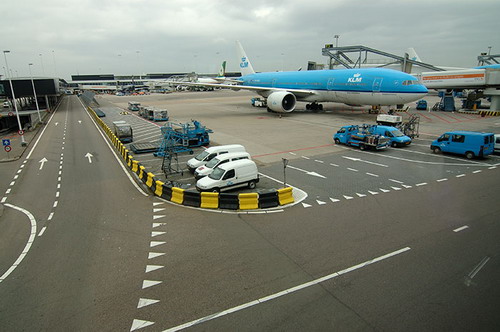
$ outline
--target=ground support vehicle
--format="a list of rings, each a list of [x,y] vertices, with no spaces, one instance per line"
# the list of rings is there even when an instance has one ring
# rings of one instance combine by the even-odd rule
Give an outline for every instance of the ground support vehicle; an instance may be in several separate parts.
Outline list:
[[[133,141],[133,131],[132,126],[124,121],[116,121],[114,122],[113,123],[113,130],[115,135],[120,141],[124,143],[128,143]]]
[[[390,145],[393,147],[402,147],[411,144],[411,138],[402,133],[398,128],[391,126],[377,125],[373,125],[368,127],[368,131],[373,134],[381,135],[387,137],[390,141]]]
[[[139,111],[140,109],[140,104],[139,102],[129,101],[128,104],[128,110],[133,111]]]
[[[168,121],[169,119],[168,111],[163,109],[154,109],[153,112],[153,116],[152,120],[155,121]]]
[[[251,101],[252,106],[257,107],[267,107],[267,103],[266,99],[262,98],[252,98]]]
[[[430,149],[435,153],[444,152],[465,155],[467,159],[472,159],[476,157],[484,157],[493,153],[494,151],[495,138],[493,133],[486,133],[467,131],[454,131],[450,132],[447,132],[442,135],[431,143]]]
[[[376,120],[377,124],[381,125],[398,127],[396,126],[400,125],[403,121],[402,116],[397,115],[383,114],[378,114]]]
[[[235,188],[247,186],[251,189],[254,189],[259,181],[259,176],[257,167],[254,161],[248,159],[244,159],[226,163],[216,167],[211,174],[198,180],[196,184],[197,191],[211,191],[216,192],[228,190]]]
[[[381,135],[377,134],[371,134],[370,129],[371,125],[351,125],[349,126],[343,126],[335,135],[334,133],[333,139],[336,144],[345,144],[351,146],[358,147],[362,150],[369,149],[377,149],[375,150],[383,149],[389,146],[389,139]]]
[[[163,139],[158,150],[154,155],[157,156],[164,156],[169,153],[176,153],[187,152],[192,153],[191,148],[208,145],[210,143],[209,134],[213,132],[212,130],[207,128],[194,119],[193,121],[181,124],[169,122],[161,128]]]

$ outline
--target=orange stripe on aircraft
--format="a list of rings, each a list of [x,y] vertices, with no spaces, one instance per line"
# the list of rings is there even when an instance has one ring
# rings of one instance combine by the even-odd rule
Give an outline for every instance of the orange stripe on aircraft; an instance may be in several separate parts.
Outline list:
[[[423,77],[423,80],[433,80],[452,79],[456,79],[475,78],[484,78],[485,74],[484,73],[480,73],[478,74],[461,74],[449,75],[429,76]]]

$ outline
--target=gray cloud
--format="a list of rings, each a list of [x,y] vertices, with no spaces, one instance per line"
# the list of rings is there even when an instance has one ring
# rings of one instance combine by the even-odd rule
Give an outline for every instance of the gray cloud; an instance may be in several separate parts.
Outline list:
[[[401,55],[408,47],[414,47],[423,60],[439,65],[471,67],[477,64],[476,56],[492,45],[492,53],[500,53],[499,25],[496,15],[500,10],[500,2],[491,0],[469,1],[433,1],[425,0],[391,1],[387,0],[371,1],[292,0],[288,1],[243,1],[225,0],[213,1],[177,0],[171,1],[149,0],[132,0],[110,1],[85,0],[72,2],[57,0],[38,1],[34,0],[19,1],[5,0],[0,3],[0,12],[4,13],[0,22],[2,48],[10,50],[9,67],[19,75],[28,75],[28,63],[34,63],[33,73],[42,76],[42,62],[45,75],[59,75],[69,80],[71,74],[109,73],[122,74],[164,72],[215,72],[223,60],[228,60],[228,70],[237,70],[234,41],[241,40],[256,69],[261,71],[292,70],[306,66],[308,59],[324,63],[328,60],[320,54],[325,43],[333,43],[335,34],[340,35],[339,45],[364,45]]]

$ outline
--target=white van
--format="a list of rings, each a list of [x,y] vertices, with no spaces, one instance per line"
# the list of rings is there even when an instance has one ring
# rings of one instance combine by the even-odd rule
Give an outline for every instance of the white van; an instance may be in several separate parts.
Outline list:
[[[236,152],[232,153],[228,153],[222,154],[214,158],[205,164],[199,167],[195,170],[194,175],[197,180],[212,173],[213,169],[225,163],[243,159],[251,159],[250,154],[246,152]]]
[[[187,162],[187,165],[190,171],[193,173],[195,169],[203,165],[204,165],[215,157],[221,154],[237,152],[246,152],[245,148],[241,145],[233,144],[235,145],[229,145],[217,146],[211,147],[205,150],[201,153]]]
[[[247,186],[251,189],[254,189],[259,181],[259,176],[257,167],[254,161],[248,159],[244,159],[225,163],[214,169],[211,174],[198,180],[196,184],[197,191],[210,191],[217,192],[231,189],[239,187]]]

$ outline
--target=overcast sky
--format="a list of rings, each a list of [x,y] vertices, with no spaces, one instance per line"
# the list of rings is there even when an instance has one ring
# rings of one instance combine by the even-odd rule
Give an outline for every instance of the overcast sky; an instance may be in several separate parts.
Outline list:
[[[229,71],[237,71],[235,40],[241,41],[256,71],[295,70],[301,67],[306,68],[309,60],[325,64],[328,59],[320,54],[325,43],[335,43],[334,35],[339,35],[339,46],[362,45],[392,53],[402,55],[408,47],[414,47],[423,61],[439,65],[470,67],[477,65],[477,56],[492,46],[491,54],[500,54],[500,0],[402,0],[398,1],[322,0],[251,1],[221,0],[1,0],[0,5],[0,41],[2,50],[11,50],[7,56],[9,67],[15,76],[29,76],[28,64],[33,62],[32,71],[34,76],[57,76],[70,80],[74,74],[123,74],[183,72],[216,73],[222,60],[227,60]],[[1,74],[5,74],[5,61],[1,58],[2,68]]]

